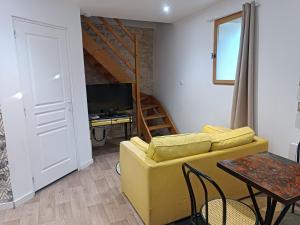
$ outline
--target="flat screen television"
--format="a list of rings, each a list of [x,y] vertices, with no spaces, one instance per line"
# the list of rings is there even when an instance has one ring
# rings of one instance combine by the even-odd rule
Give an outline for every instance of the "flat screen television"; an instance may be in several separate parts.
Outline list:
[[[88,108],[89,114],[114,114],[122,111],[129,110],[133,110],[132,88],[132,84],[128,83],[121,83],[119,84],[103,84],[87,85],[87,94]]]

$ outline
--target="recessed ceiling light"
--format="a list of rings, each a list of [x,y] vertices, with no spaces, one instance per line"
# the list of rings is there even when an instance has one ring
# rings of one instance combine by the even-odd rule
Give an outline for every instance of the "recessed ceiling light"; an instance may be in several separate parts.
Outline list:
[[[166,13],[169,13],[170,9],[170,6],[166,5],[163,7],[163,11]]]

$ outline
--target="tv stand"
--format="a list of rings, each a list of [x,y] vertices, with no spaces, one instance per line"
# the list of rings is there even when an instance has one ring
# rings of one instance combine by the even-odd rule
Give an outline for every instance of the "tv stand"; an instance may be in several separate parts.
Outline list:
[[[90,128],[92,131],[96,128],[103,128],[109,126],[117,125],[122,124],[124,125],[124,135],[126,140],[128,140],[132,135],[132,130],[133,116],[129,114],[121,113],[115,113],[111,115],[91,115],[89,116]],[[128,133],[128,124],[129,126],[129,136]],[[99,140],[97,141],[102,141],[104,140]],[[95,137],[95,140],[98,140],[96,138]]]

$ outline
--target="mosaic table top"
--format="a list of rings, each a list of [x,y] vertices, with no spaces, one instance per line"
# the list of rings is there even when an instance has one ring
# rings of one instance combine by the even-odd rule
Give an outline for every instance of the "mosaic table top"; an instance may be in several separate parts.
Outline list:
[[[270,153],[262,153],[248,156],[233,160],[225,160],[218,163],[218,167],[222,169],[253,187],[269,195],[284,204],[290,204],[300,200],[300,164],[290,160],[274,154]]]

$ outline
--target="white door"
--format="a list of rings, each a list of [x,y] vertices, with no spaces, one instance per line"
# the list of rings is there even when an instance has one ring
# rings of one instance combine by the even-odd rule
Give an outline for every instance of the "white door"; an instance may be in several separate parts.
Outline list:
[[[18,19],[14,19],[14,23],[20,76],[22,82],[23,96],[27,126],[27,135],[29,143],[35,191],[77,169],[76,151],[75,142],[73,120],[71,92],[70,87],[70,74],[68,60],[68,45],[67,30],[62,28],[35,23]]]

